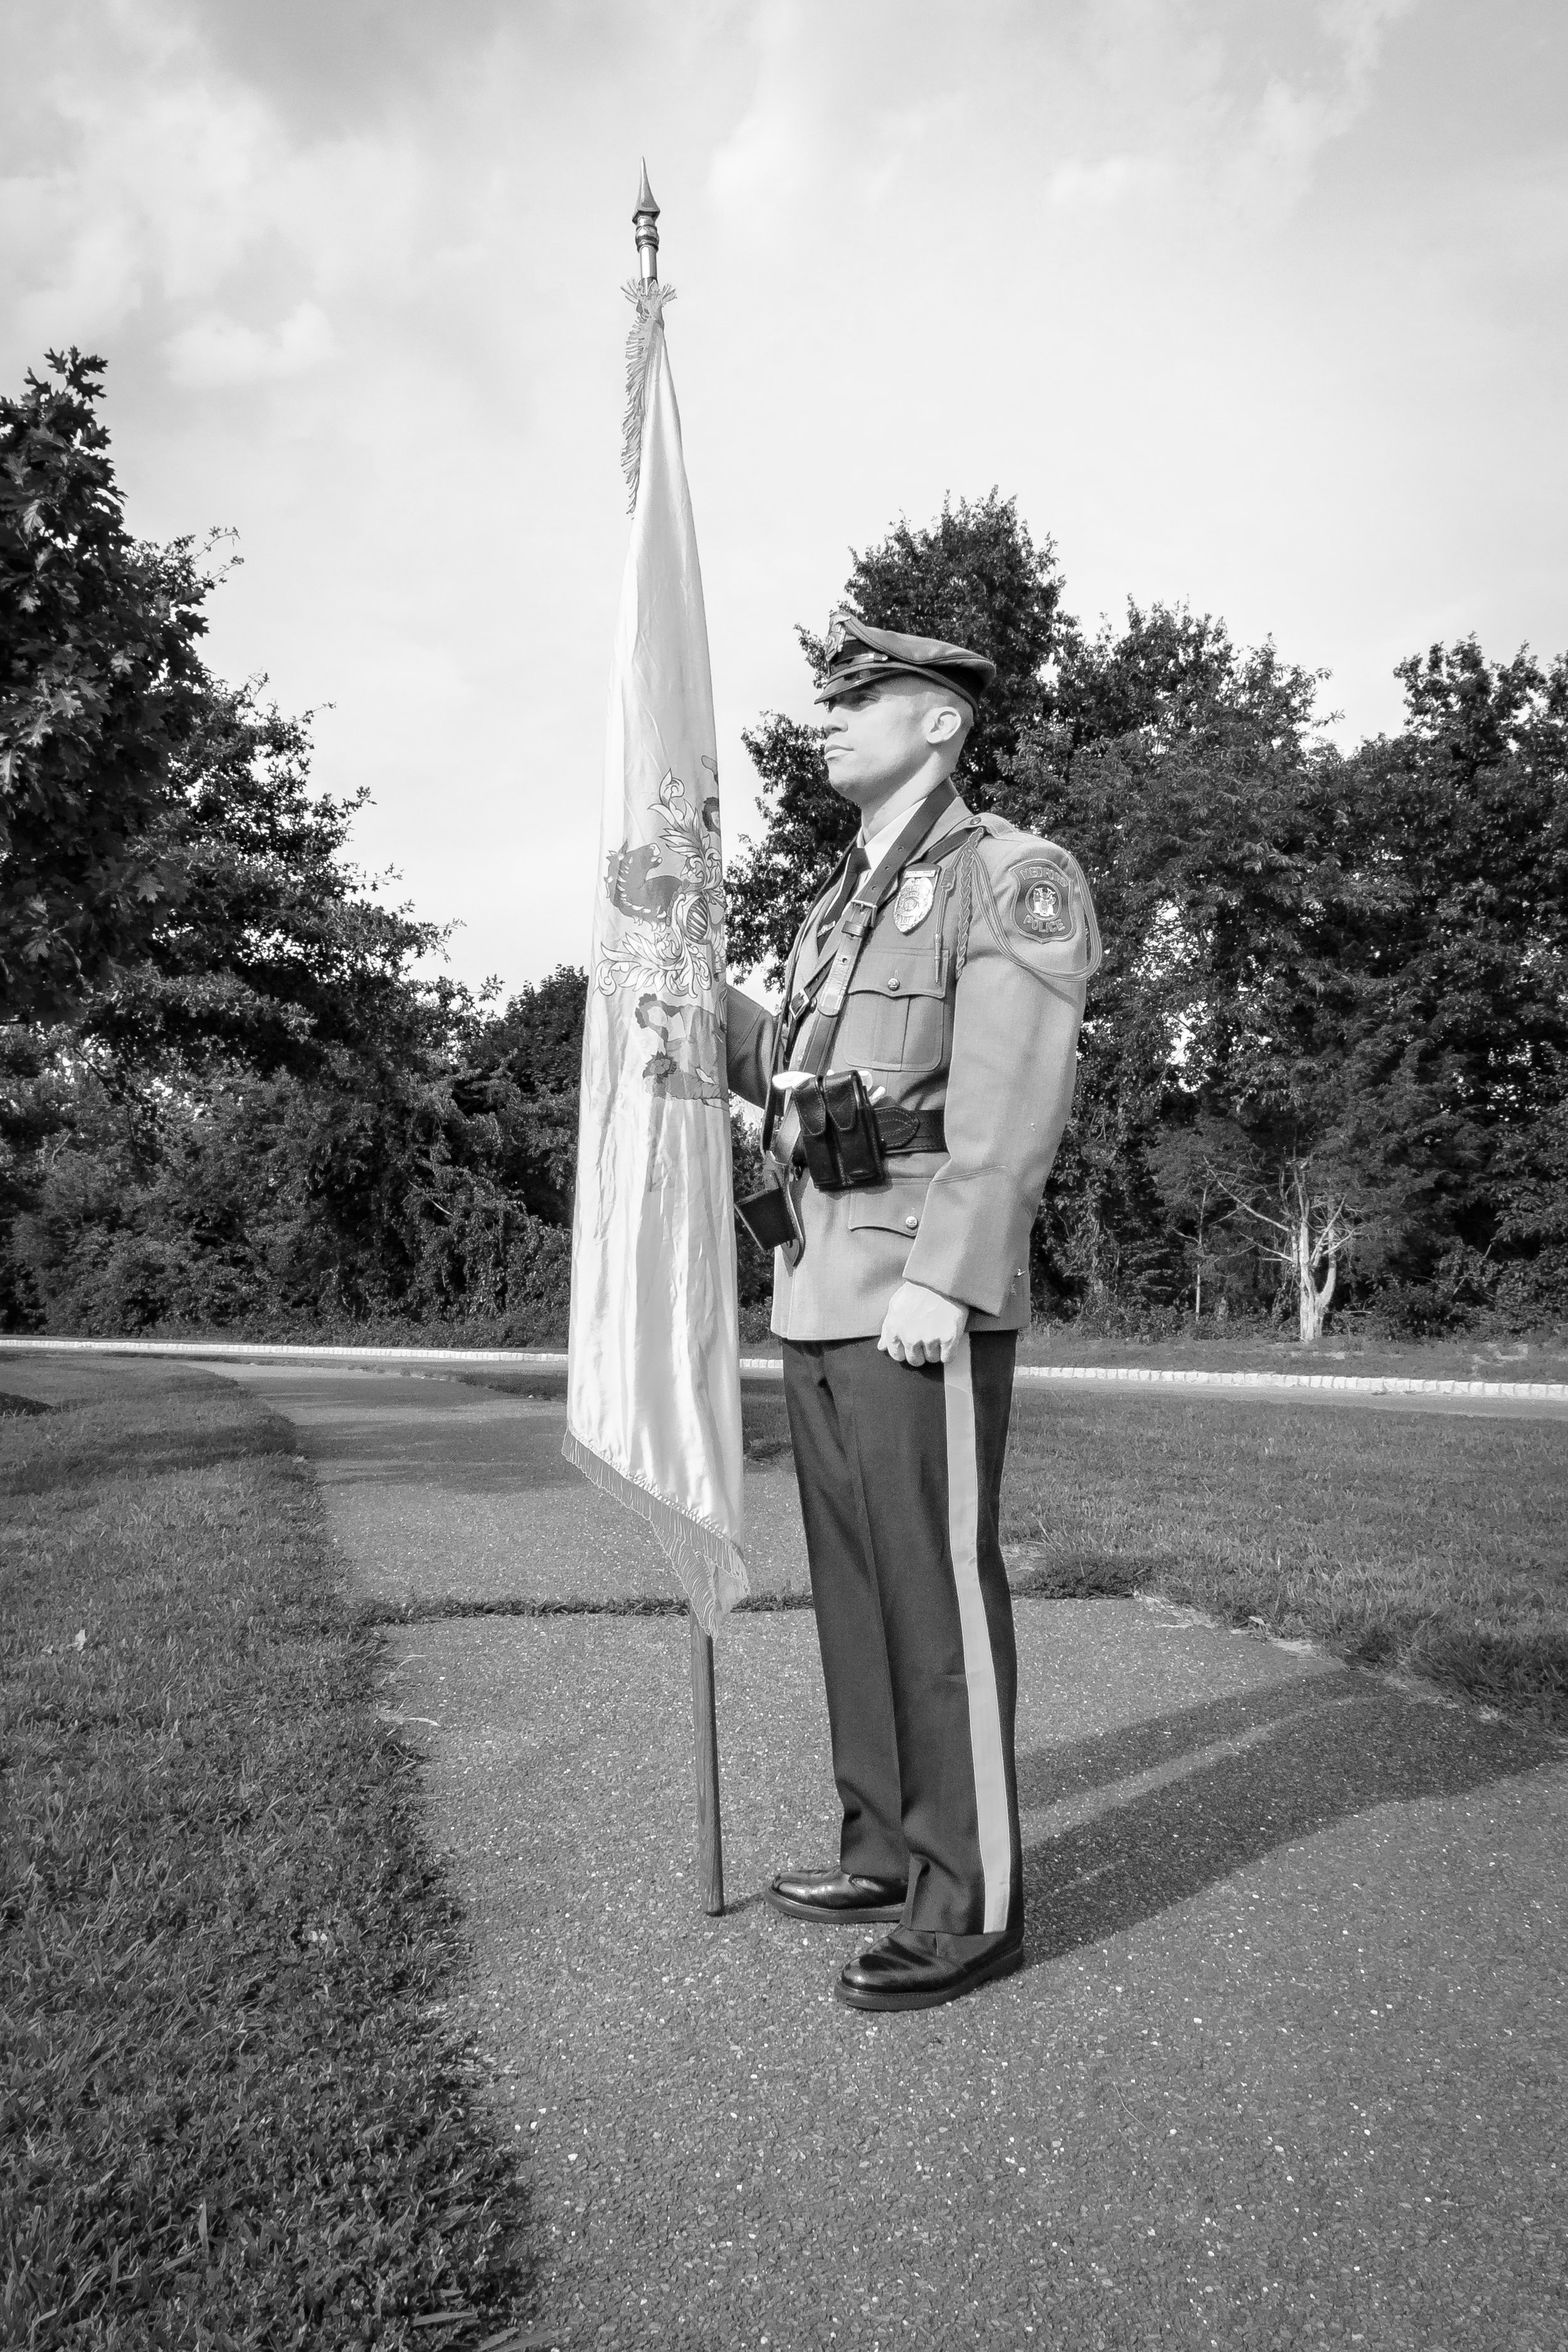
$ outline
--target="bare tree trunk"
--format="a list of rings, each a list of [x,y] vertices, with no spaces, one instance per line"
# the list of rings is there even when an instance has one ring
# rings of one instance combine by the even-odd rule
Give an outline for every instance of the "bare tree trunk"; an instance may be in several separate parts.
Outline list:
[[[1337,1262],[1334,1254],[1329,1254],[1326,1273],[1321,1287],[1314,1281],[1311,1260],[1312,1254],[1308,1221],[1303,1215],[1295,1236],[1295,1253],[1299,1296],[1300,1336],[1302,1344],[1311,1344],[1321,1337],[1337,1279]]]
[[[1337,1276],[1337,1258],[1331,1253],[1324,1279],[1317,1293],[1317,1312],[1318,1330],[1321,1334],[1334,1291]]]
[[[1298,1291],[1300,1340],[1304,1344],[1311,1342],[1317,1336],[1315,1315],[1315,1289],[1310,1265],[1310,1244],[1308,1220],[1304,1212],[1300,1217],[1293,1238],[1293,1252]]]

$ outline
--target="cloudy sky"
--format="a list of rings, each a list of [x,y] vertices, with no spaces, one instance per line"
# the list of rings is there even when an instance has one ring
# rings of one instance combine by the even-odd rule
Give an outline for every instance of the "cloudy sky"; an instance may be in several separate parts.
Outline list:
[[[318,708],[319,782],[375,793],[358,839],[367,866],[396,866],[421,913],[460,919],[453,968],[514,985],[586,952],[607,657],[626,531],[618,453],[631,207],[643,153],[662,208],[662,274],[679,289],[668,328],[708,589],[728,839],[755,823],[741,729],[766,707],[810,715],[793,622],[822,623],[856,547],[997,483],[1058,546],[1071,609],[1089,623],[1137,599],[1184,600],[1331,675],[1324,700],[1346,740],[1397,722],[1396,658],[1472,629],[1492,653],[1568,648],[1568,13],[1558,0],[7,0],[0,134],[0,361],[8,390],[50,345],[76,341],[110,360],[110,418],[133,527],[150,538],[232,525],[245,559],[215,605],[212,657],[230,677],[265,671],[284,706]]]

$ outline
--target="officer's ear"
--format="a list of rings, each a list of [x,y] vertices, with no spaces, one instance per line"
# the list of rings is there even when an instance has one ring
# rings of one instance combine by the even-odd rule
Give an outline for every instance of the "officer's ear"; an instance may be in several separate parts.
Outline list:
[[[927,740],[934,747],[961,747],[971,724],[970,714],[960,702],[933,699],[928,706],[924,715],[923,730]]]

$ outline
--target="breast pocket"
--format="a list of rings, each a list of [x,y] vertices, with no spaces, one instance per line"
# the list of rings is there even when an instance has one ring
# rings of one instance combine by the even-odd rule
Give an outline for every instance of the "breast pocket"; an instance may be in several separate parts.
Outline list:
[[[868,1067],[876,1072],[917,1076],[932,1072],[942,1065],[946,1049],[946,991],[934,973],[930,954],[902,955],[882,950],[866,955],[851,983],[834,1057],[837,1066]]]

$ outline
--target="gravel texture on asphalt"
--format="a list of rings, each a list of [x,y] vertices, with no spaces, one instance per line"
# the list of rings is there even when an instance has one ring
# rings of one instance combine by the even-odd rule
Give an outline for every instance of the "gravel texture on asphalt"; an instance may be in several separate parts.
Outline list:
[[[1165,1605],[1019,1601],[1028,1966],[1020,1975],[944,2011],[876,2020],[840,2008],[831,1984],[860,1936],[780,1920],[761,1900],[774,1868],[831,1860],[837,1829],[814,1622],[807,1613],[737,1618],[720,1637],[717,1676],[730,1913],[709,1921],[696,1908],[685,1625],[605,1616],[435,1621],[389,1631],[385,1709],[428,1748],[429,1832],[468,1909],[477,1966],[459,2011],[531,2194],[537,2312],[521,2341],[542,2347],[1066,2347],[1368,2346],[1368,2352],[1561,2352],[1568,2338],[1563,2181],[1568,1767],[1562,1747],[1290,1646],[1224,1633]],[[500,1398],[457,1382],[243,1370],[298,1426],[325,1486],[353,1590],[368,1598],[605,1597],[670,1589],[648,1534],[559,1463],[559,1399]],[[788,1466],[748,1472],[748,1501],[789,1561],[799,1521]]]
[[[836,1822],[812,1619],[737,1620],[721,1640],[718,1668],[729,1916],[708,1921],[694,1909],[685,1629],[621,1619],[444,1623],[395,1632],[388,1702],[429,1745],[431,1826],[467,1905],[478,1960],[478,2053],[532,2189],[540,2346],[1076,2347],[1354,2345],[1414,2352],[1557,2352],[1568,2337],[1563,2181],[1564,1768],[1557,1749],[1373,1679],[1130,1602],[1019,1604],[1028,1967],[952,2009],[901,2018],[854,2017],[832,2000],[833,1976],[862,1938],[778,1919],[760,1899],[774,1867],[831,1857]]]

